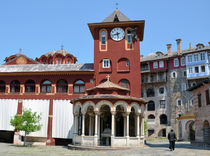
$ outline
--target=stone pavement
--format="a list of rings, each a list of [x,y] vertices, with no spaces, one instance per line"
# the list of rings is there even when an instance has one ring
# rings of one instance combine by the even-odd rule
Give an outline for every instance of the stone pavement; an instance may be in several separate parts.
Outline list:
[[[0,156],[140,156],[138,155],[147,156],[179,156],[210,156],[210,149],[203,149],[203,147],[192,147],[189,142],[177,142],[175,151],[170,151],[168,148],[168,143],[165,139],[164,141],[148,141],[146,145],[144,147],[140,148],[133,148],[125,150],[115,150],[99,151],[93,150],[95,151],[86,151],[74,150],[70,150],[65,147],[59,146],[51,146],[53,147],[45,146],[36,146],[28,147],[16,146],[12,144],[0,143]]]

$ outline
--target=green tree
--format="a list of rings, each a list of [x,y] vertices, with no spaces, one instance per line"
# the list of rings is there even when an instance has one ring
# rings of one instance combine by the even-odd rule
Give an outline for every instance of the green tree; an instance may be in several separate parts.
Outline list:
[[[144,121],[144,136],[147,136],[147,132],[148,126],[145,120]]]
[[[13,127],[14,125],[15,131],[23,131],[25,132],[24,141],[24,146],[26,146],[26,135],[27,135],[31,132],[39,131],[40,130],[42,125],[40,123],[41,118],[41,114],[37,114],[37,112],[32,112],[32,110],[30,109],[23,109],[23,111],[22,115],[15,115],[14,118],[13,117],[10,121],[10,123]]]

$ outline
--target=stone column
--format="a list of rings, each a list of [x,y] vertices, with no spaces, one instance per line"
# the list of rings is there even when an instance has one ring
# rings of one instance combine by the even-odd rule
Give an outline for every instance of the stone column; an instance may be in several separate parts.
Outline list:
[[[78,112],[74,113],[74,135],[77,135],[78,133],[78,113],[76,113]]]
[[[140,119],[139,121],[139,115],[141,114],[137,113],[136,114],[136,137],[139,137],[139,130],[140,122],[139,124]]]
[[[144,138],[144,117],[142,113],[141,116],[141,138]]]
[[[113,147],[114,146],[114,142],[115,130],[115,116],[116,112],[114,111],[111,112],[112,116],[111,127],[111,146]]]
[[[80,136],[84,136],[85,134],[85,113],[82,113],[82,135]]]
[[[127,124],[126,119],[126,115],[127,114],[123,113],[123,117],[124,127],[123,126],[124,130],[124,138],[126,135],[126,122]]]
[[[95,112],[95,128],[94,141],[94,146],[98,146],[98,112]]]
[[[87,113],[83,112],[82,113],[82,128],[81,141],[81,145],[85,144],[84,143],[85,129],[85,114]]]
[[[127,129],[126,134],[126,143],[128,147],[129,144],[129,116],[130,112],[126,112],[126,131]]]
[[[92,134],[92,117],[90,113],[89,115],[89,136],[93,135]]]

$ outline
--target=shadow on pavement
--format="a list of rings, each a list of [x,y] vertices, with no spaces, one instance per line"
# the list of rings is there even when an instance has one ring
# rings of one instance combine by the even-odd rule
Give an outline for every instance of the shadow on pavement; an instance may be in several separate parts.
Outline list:
[[[176,143],[175,146],[175,148],[191,149],[206,150],[210,150],[210,149],[205,147],[206,146],[192,146],[191,144],[185,143]],[[146,141],[145,145],[149,147],[156,148],[165,148],[169,149],[169,144],[165,143],[153,143],[149,142],[148,144]]]

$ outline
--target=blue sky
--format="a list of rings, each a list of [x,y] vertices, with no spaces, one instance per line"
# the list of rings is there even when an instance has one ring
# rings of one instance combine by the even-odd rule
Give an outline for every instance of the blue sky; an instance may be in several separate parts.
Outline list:
[[[87,25],[89,23],[101,22],[115,10],[117,1],[119,10],[132,20],[145,20],[145,25],[144,40],[140,43],[141,47],[141,54],[146,55],[153,52],[160,51],[165,52],[167,51],[166,44],[171,43],[173,51],[176,51],[176,39],[181,38],[182,40],[182,49],[185,49],[189,47],[189,43],[191,42],[193,47],[198,43],[202,43],[206,46],[210,40],[210,13],[209,8],[210,4],[210,0],[127,0],[63,0],[0,0],[0,64],[4,63],[4,58],[19,52],[19,48],[23,48],[22,53],[26,54],[29,57],[34,59],[54,49],[59,50],[61,45],[63,44],[65,49],[78,58],[78,63],[89,63],[93,62],[93,54],[94,50],[93,45],[93,39]]]

